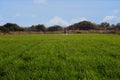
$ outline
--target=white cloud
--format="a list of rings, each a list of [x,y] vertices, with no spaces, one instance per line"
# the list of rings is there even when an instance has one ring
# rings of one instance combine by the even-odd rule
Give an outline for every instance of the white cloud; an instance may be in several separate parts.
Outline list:
[[[68,22],[68,21],[65,20],[58,16],[56,16],[50,20],[49,23],[51,25],[59,25],[66,26],[79,22],[83,21],[87,21],[88,20],[84,17],[78,18],[74,18]]]
[[[107,22],[118,18],[117,16],[106,16],[103,20],[103,22]]]
[[[115,23],[120,21],[120,17],[116,15],[120,12],[119,11],[118,9],[114,9],[112,12],[112,15],[110,16],[105,16],[103,20],[101,21],[104,22],[110,22],[108,23],[112,22],[110,23]]]
[[[33,3],[41,4],[45,4],[47,0],[32,0],[35,2]]]
[[[54,18],[49,21],[51,25],[59,25],[68,26],[69,24],[67,21],[58,16],[55,16]]]
[[[72,23],[75,23],[83,21],[87,21],[88,20],[84,17],[80,17],[82,18],[74,18],[72,19]]]
[[[81,20],[79,21],[87,21],[87,18],[83,17],[79,19]]]

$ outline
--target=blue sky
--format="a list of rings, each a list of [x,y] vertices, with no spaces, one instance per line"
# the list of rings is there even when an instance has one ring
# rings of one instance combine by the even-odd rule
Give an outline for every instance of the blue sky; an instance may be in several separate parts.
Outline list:
[[[2,25],[9,22],[12,23],[16,23],[21,26],[29,26],[39,24],[45,24],[46,26],[55,25],[60,25],[65,26],[78,22],[86,20],[97,23],[106,22],[108,22],[112,24],[116,24],[116,23],[120,22],[120,0],[0,0],[0,25]]]

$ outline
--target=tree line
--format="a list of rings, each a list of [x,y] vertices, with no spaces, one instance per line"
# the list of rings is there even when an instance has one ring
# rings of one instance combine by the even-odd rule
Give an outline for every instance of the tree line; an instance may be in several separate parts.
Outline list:
[[[28,31],[41,32],[45,32],[50,31],[48,32],[60,31],[64,31],[62,30],[67,29],[69,31],[70,30],[74,30],[72,31],[77,30],[114,30],[114,31],[118,30],[119,32],[120,28],[120,23],[109,25],[111,24],[107,22],[103,22],[99,24],[93,23],[89,21],[81,21],[83,22],[79,22],[68,26],[63,27],[63,26],[56,25],[47,27],[44,27],[46,26],[42,24],[34,25],[33,25],[29,27],[22,27],[14,23],[7,23],[1,26],[0,27],[0,32],[9,33],[10,32],[21,31],[30,32]]]

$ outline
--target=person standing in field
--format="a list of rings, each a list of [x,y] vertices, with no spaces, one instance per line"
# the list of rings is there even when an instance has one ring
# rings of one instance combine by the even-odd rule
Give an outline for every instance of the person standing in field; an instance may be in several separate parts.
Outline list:
[[[67,34],[67,28],[64,28],[64,34]]]

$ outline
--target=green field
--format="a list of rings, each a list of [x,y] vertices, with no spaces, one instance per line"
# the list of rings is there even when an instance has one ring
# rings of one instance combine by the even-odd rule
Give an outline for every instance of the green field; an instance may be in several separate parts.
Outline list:
[[[120,80],[120,35],[106,34],[72,34],[68,35],[60,34],[23,34],[21,35],[0,35],[0,80]]]

